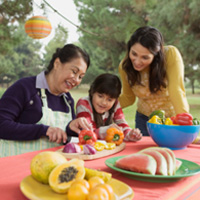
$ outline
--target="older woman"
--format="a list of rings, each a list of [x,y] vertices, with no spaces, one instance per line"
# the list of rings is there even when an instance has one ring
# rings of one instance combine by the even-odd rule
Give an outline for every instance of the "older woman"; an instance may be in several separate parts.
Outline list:
[[[36,76],[32,77],[23,78],[19,80],[7,89],[0,100],[0,157],[14,155],[36,150],[43,149],[63,144],[70,140],[71,136],[77,136],[81,129],[90,129],[90,126],[84,118],[75,119],[74,105],[74,101],[69,91],[76,86],[79,85],[87,70],[90,64],[90,60],[88,54],[80,48],[72,44],[68,44],[61,48],[57,49],[53,56],[47,69]]]

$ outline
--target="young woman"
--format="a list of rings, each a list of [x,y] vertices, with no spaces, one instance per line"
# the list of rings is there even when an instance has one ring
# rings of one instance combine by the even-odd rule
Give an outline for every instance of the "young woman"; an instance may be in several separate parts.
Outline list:
[[[122,93],[119,99],[122,109],[133,104],[138,98],[136,117],[135,116],[136,128],[139,128],[143,134],[143,135],[149,136],[146,126],[146,122],[148,121],[148,117],[153,111],[163,109],[165,112],[167,118],[179,113],[189,112],[189,108],[184,87],[184,66],[181,55],[176,47],[172,46],[167,46],[163,47],[163,38],[160,32],[155,28],[147,26],[140,28],[135,31],[128,42],[127,49],[127,54],[119,66],[119,71],[122,82]]]
[[[76,86],[79,85],[86,72],[87,68],[89,67],[90,61],[88,54],[78,47],[72,44],[68,44],[61,48],[57,49],[52,58],[46,71],[41,72],[39,75],[32,77],[22,78],[15,83],[5,92],[0,100],[0,157],[19,154],[31,151],[48,148],[65,143],[70,140],[70,136],[77,136],[80,131],[80,128],[86,129],[90,129],[91,127],[84,118],[76,119],[75,120],[74,101],[69,91]]]
[[[89,97],[81,98],[77,103],[76,109],[77,117],[85,117],[88,122],[92,124],[93,130],[97,135],[97,138],[104,139],[106,135],[106,130],[111,127],[114,127],[118,129],[122,130],[125,136],[124,141],[137,141],[141,139],[142,135],[139,129],[131,129],[125,120],[124,115],[120,106],[118,100],[117,100],[121,92],[121,83],[119,79],[116,75],[106,73],[98,76],[94,81],[91,86],[89,90]]]

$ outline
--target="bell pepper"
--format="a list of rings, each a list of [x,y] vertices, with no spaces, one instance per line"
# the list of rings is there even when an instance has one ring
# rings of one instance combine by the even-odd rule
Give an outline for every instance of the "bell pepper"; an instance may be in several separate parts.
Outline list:
[[[105,144],[104,144],[100,142],[95,142],[94,147],[97,151],[101,151],[105,149]]]
[[[109,128],[108,128],[106,132],[106,136],[105,138],[106,142],[116,143],[114,144],[119,145],[123,142],[124,137],[124,133],[121,131],[115,128],[111,128],[113,127]]]
[[[157,115],[161,120],[163,124],[165,120],[165,111],[163,110],[157,110],[153,111],[149,116],[149,120],[150,119],[155,115]]]
[[[105,148],[107,150],[111,150],[116,148],[116,144],[114,143],[106,143]]]
[[[171,121],[172,119],[173,125],[178,125],[178,122],[176,120],[176,116],[174,116],[170,117]]]
[[[165,121],[165,125],[173,125],[173,121],[169,118],[166,118]]]
[[[188,113],[180,113],[182,114],[177,114],[175,120],[177,123],[177,124],[182,125],[193,125],[193,120],[192,122],[193,118],[192,115]]]
[[[200,121],[196,118],[195,118],[192,120],[193,124],[194,125],[200,125]]]
[[[94,145],[97,139],[96,134],[90,130],[82,130],[79,135],[79,143],[82,144],[87,144]]]
[[[159,116],[155,115],[153,116],[152,116],[150,120],[147,122],[157,124],[162,124],[162,121]]]

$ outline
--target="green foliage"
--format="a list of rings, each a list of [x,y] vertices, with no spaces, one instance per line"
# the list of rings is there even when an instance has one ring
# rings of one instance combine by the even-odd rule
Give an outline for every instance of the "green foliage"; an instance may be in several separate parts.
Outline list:
[[[86,31],[82,31],[82,36],[80,39],[80,41],[87,50],[91,56],[91,60],[92,66],[98,67],[100,69],[108,72],[111,71],[117,74],[118,70],[118,66],[120,61],[124,56],[126,47],[126,43],[130,36],[136,28],[142,25],[146,25],[147,9],[146,4],[144,4],[144,1],[120,0],[117,1],[113,0],[108,1],[106,0],[98,1],[100,0],[74,0],[75,3],[79,12],[79,19],[81,22],[81,28],[85,29],[94,34],[90,34]],[[144,6],[144,9],[141,7]]]
[[[56,50],[57,48],[61,48],[62,47],[66,44],[68,36],[68,32],[66,28],[65,28],[60,25],[58,25],[57,29],[55,31],[55,37],[49,42],[47,46],[45,46],[44,60],[44,64],[46,68],[47,67],[52,57],[52,56]]]
[[[178,47],[183,56],[185,67],[185,77],[189,78],[194,92],[194,83],[196,79],[197,81],[200,74],[200,68],[199,64],[200,60],[200,28],[199,24],[200,22],[199,10],[200,2],[197,0],[184,0],[186,1],[179,0],[173,1],[175,0],[170,0],[166,3],[164,0],[160,0],[156,7],[151,15],[151,24],[159,28],[163,34],[166,42],[169,44],[172,44]]]
[[[0,67],[0,83],[8,83],[12,81],[12,82],[20,78],[27,76],[31,76],[36,74],[40,72],[42,68],[42,61],[40,55],[37,51],[41,48],[41,44],[38,41],[34,40],[26,35],[23,25],[20,25],[16,31],[15,30],[15,34],[19,36],[19,34],[22,41],[18,46],[12,49],[12,53],[10,53],[6,55],[0,55],[1,60]]]
[[[1,42],[0,53],[5,55],[8,52],[13,49],[13,47],[21,42],[21,38],[15,34],[15,30],[18,26],[20,21],[21,22],[23,21],[27,18],[25,17],[30,14],[32,10],[32,0],[13,0],[15,1],[8,0],[10,1],[5,0],[1,0],[0,9],[0,41],[4,42]]]
[[[183,58],[185,65],[185,76],[189,79],[194,91],[194,83],[200,75],[200,68],[199,64],[200,60],[200,25],[200,17],[199,13],[200,1],[196,0],[170,0],[166,2],[166,0],[108,0],[83,0],[74,0],[75,3],[79,12],[79,19],[81,22],[81,27],[80,31],[82,34],[80,41],[82,44],[88,51],[91,56],[92,66],[94,66],[105,71],[112,71],[117,74],[119,63],[124,56],[126,48],[126,43],[134,31],[140,26],[149,25],[157,27],[162,33],[165,40],[165,44],[169,44],[177,46],[183,56]]]

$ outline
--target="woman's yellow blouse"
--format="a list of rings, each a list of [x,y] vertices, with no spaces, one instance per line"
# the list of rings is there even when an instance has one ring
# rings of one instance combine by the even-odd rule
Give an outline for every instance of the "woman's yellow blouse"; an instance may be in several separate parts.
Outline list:
[[[141,71],[141,80],[143,85],[136,84],[132,87],[129,85],[125,71],[122,68],[122,61],[119,66],[119,71],[122,83],[122,93],[119,98],[120,103],[122,108],[132,105],[135,101],[137,96],[138,99],[137,104],[137,111],[147,116],[148,116],[155,110],[161,109],[166,111],[166,117],[170,117],[176,114],[180,113],[189,112],[189,106],[187,101],[186,96],[184,85],[184,66],[182,58],[177,48],[173,46],[165,46],[164,51],[165,49],[165,54],[167,78],[166,82],[167,84],[167,88],[162,88],[162,92],[161,90],[154,94],[151,94],[149,88],[149,74],[148,69]]]

